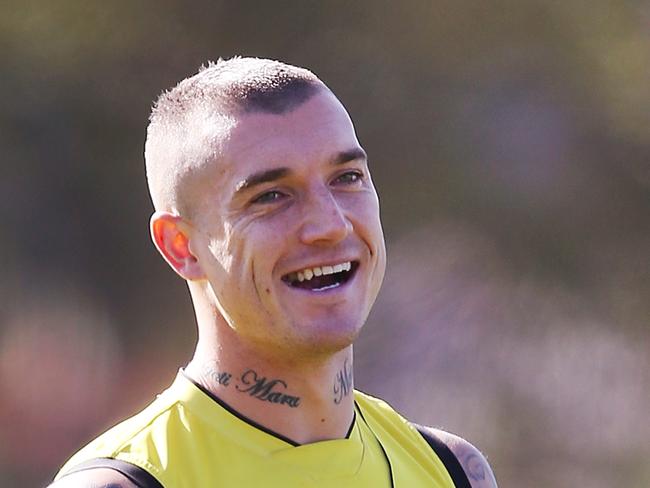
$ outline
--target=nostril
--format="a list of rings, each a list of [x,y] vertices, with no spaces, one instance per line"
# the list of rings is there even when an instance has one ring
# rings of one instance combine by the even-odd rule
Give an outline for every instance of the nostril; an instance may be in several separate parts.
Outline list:
[[[300,237],[303,242],[307,244],[319,243],[319,241],[328,242],[339,242],[349,235],[353,230],[353,226],[349,220],[339,213],[327,217],[321,216],[317,218],[311,219],[303,224],[301,231]]]

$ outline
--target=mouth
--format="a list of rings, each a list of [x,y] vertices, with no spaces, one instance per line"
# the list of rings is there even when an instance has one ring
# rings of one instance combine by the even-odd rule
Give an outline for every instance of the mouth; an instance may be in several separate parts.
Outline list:
[[[285,283],[291,287],[313,291],[323,291],[339,287],[347,282],[353,277],[357,270],[359,265],[359,261],[346,261],[337,264],[307,268],[284,275],[282,279]]]

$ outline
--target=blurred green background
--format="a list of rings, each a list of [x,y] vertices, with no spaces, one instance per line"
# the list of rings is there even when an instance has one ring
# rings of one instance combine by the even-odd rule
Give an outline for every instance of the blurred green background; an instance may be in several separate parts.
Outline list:
[[[111,1],[0,1],[0,485],[4,488],[43,486],[72,452],[97,433],[148,402],[190,357],[196,335],[187,288],[166,266],[149,242],[147,223],[152,210],[145,183],[142,153],[149,108],[159,93],[195,71],[204,61],[239,54],[274,58],[313,69],[348,107],[370,160],[381,201],[390,260],[385,285],[356,349],[356,387],[383,397],[412,419],[464,434],[487,454],[502,487],[650,487],[650,255],[650,3],[636,0],[350,1]]]

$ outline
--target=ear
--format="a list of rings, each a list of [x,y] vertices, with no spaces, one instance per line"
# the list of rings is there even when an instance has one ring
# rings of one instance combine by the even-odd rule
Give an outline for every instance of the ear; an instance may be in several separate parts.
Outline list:
[[[204,279],[205,275],[197,259],[192,253],[190,247],[190,242],[187,232],[182,229],[187,226],[181,218],[168,212],[155,212],[152,216],[150,222],[151,237],[156,247],[163,257],[176,273],[180,275],[184,280],[191,281]]]

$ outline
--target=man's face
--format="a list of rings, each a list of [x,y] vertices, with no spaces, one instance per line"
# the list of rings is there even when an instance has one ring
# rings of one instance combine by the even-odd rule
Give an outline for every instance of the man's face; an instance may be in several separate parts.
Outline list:
[[[283,114],[255,113],[239,116],[227,134],[221,133],[213,143],[218,149],[217,161],[206,171],[203,183],[196,186],[194,227],[192,247],[216,297],[216,306],[233,329],[259,346],[290,351],[294,354],[336,351],[350,344],[357,336],[379,291],[385,268],[385,248],[379,213],[378,197],[371,180],[364,151],[359,144],[347,112],[332,94],[323,90],[293,110]]]

